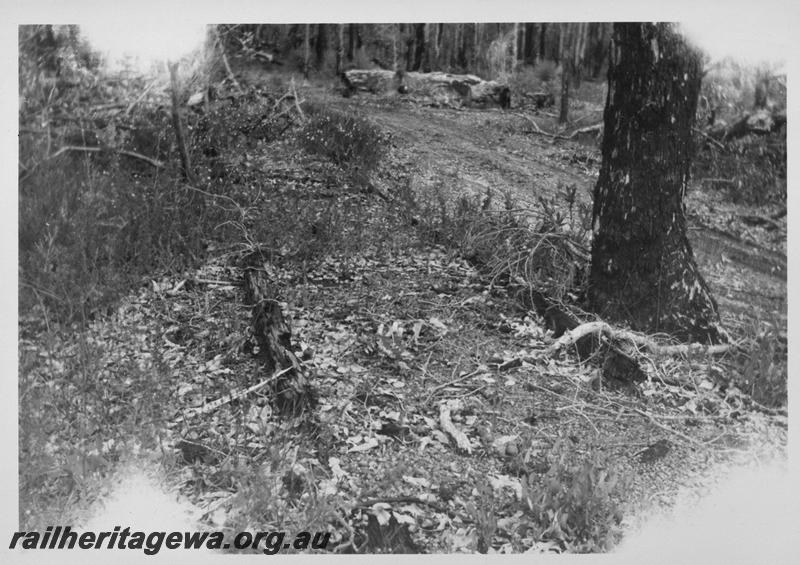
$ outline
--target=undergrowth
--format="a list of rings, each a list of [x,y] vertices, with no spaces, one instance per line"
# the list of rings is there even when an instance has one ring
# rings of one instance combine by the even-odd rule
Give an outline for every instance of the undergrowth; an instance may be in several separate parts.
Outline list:
[[[387,152],[388,139],[375,124],[362,117],[312,105],[309,109],[309,119],[298,136],[301,145],[307,152],[325,157],[343,170],[352,184],[358,188],[366,187],[371,177]]]
[[[443,186],[440,182],[430,191],[420,195],[407,186],[402,187],[400,197],[413,213],[418,232],[424,241],[444,245],[473,263],[495,284],[505,285],[511,283],[534,289],[557,301],[574,298],[586,285],[585,275],[589,259],[589,239],[590,209],[575,198],[576,186],[565,186],[557,198],[550,199],[540,198],[538,208],[518,208],[512,198],[506,196],[502,202],[496,202],[491,190],[482,196],[460,196],[453,205],[449,201]]]
[[[539,534],[544,540],[551,539],[561,543],[572,552],[583,553],[608,551],[619,541],[622,531],[620,526],[623,516],[622,500],[631,477],[617,469],[609,458],[597,453],[582,458],[570,446],[567,438],[556,441],[549,453],[550,467],[539,481],[528,479],[523,481],[523,498],[528,511],[532,513],[542,529]]]

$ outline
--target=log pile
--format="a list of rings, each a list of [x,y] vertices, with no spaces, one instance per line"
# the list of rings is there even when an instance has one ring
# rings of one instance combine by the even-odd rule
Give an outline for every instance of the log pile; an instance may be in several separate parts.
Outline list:
[[[511,103],[509,86],[495,81],[485,81],[475,75],[453,74],[440,72],[422,73],[414,72],[406,73],[380,69],[348,70],[341,75],[345,97],[361,92],[383,95],[408,94],[415,97],[421,97],[436,105],[451,107],[494,107],[509,108]]]

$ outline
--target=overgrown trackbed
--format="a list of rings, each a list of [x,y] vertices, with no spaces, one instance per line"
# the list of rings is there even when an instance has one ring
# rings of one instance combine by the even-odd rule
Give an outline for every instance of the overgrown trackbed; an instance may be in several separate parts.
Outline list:
[[[253,208],[289,201],[269,217],[309,229],[302,244],[320,246],[309,262],[275,261],[266,266],[279,289],[294,343],[312,377],[319,403],[314,412],[293,422],[273,413],[269,392],[262,388],[232,402],[219,402],[265,378],[248,345],[251,313],[240,294],[241,268],[226,245],[216,249],[202,268],[154,281],[122,301],[116,312],[89,325],[85,344],[66,334],[42,352],[35,340],[21,339],[21,378],[31,392],[20,397],[55,405],[58,410],[21,410],[21,429],[48,429],[50,444],[71,447],[56,455],[89,463],[64,477],[65,491],[117,459],[116,433],[128,440],[128,421],[158,438],[159,449],[151,454],[168,462],[169,479],[201,510],[205,522],[234,532],[266,524],[278,529],[334,530],[335,551],[412,552],[602,550],[618,525],[610,494],[621,491],[628,523],[646,506],[668,504],[680,488],[717,464],[781,457],[786,440],[786,416],[781,410],[757,409],[741,391],[723,390],[709,376],[720,367],[715,359],[659,357],[645,364],[649,379],[634,393],[597,386],[597,367],[570,356],[554,356],[547,350],[551,341],[538,320],[463,259],[417,235],[405,216],[378,199],[344,189],[317,173],[325,158],[299,150],[290,140],[282,140],[220,155],[235,168],[257,171],[259,191],[273,200],[249,200]],[[501,208],[506,192],[521,208],[563,203],[572,186],[585,213],[600,163],[598,149],[536,133],[529,119],[516,112],[439,109],[360,96],[349,100],[307,90],[302,96],[370,118],[391,135],[393,148],[374,181],[385,194],[409,185],[417,196],[439,197],[451,204],[461,195],[494,195],[494,206]],[[786,326],[785,231],[744,230],[734,219],[745,213],[714,194],[695,191],[689,198],[691,234],[700,263],[720,301],[725,319],[735,325],[776,316]],[[592,511],[600,520],[590,538],[570,547],[548,522],[547,509],[579,516]],[[20,477],[35,486],[48,475],[52,457],[32,442]],[[316,206],[330,212],[317,235],[311,230]],[[696,387],[670,386],[662,379],[679,373]],[[611,477],[631,477],[630,487],[620,488]],[[95,436],[105,440],[98,460]],[[345,234],[331,242],[328,233]],[[62,388],[48,386],[57,377]]]
[[[383,102],[367,95],[351,100],[328,98],[325,102],[370,118],[394,136],[396,147],[417,190],[439,186],[451,195],[484,195],[490,190],[500,206],[504,195],[510,195],[518,205],[535,206],[540,198],[564,202],[565,187],[577,186],[576,198],[588,208],[602,158],[596,146],[558,139],[535,131],[530,118],[519,113],[496,110],[464,110],[424,107],[408,104]],[[729,203],[721,194],[695,189],[688,197],[689,236],[701,269],[714,290],[726,323],[740,325],[743,317],[755,320],[777,321],[781,327],[786,328],[786,223],[776,232],[747,227],[738,220],[741,216],[759,212]],[[599,120],[601,108],[591,108],[584,117]],[[541,123],[553,123],[553,116],[541,115],[532,117]]]

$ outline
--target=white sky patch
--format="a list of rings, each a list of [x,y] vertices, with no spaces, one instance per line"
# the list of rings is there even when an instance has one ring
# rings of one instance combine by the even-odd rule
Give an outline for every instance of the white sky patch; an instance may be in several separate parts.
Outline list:
[[[685,19],[680,22],[681,29],[689,40],[711,56],[713,62],[730,56],[738,62],[756,65],[761,63],[782,64],[792,53],[792,32],[789,26],[790,19],[783,20],[771,12],[766,13],[755,10],[749,10],[742,12],[732,10],[725,16],[725,11],[716,6],[718,12],[711,20],[702,17]]]
[[[134,19],[125,21],[96,20],[79,26],[82,34],[95,49],[107,57],[110,63],[126,59],[135,61],[144,67],[153,63],[176,60],[201,46],[205,39],[206,25],[193,22],[184,22],[165,19],[141,20]]]

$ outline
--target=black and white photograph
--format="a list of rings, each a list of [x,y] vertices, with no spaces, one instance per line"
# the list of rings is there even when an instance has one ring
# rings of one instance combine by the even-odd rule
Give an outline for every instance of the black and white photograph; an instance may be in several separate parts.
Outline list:
[[[406,6],[359,2],[290,6],[247,4],[248,11],[174,3],[91,4],[25,13],[5,27],[17,36],[16,60],[9,50],[7,107],[18,136],[4,154],[17,159],[16,191],[5,190],[8,238],[17,237],[17,277],[8,281],[5,485],[2,554],[9,560],[145,559],[157,554],[177,560],[386,554],[502,556],[588,554],[631,563],[800,563],[798,474],[789,457],[789,248],[789,121],[797,10],[788,1],[724,4],[652,13],[587,3],[564,14],[522,2],[443,2],[431,8],[416,0]]]

